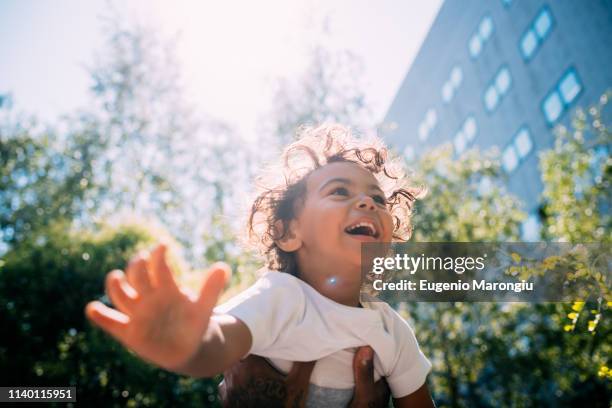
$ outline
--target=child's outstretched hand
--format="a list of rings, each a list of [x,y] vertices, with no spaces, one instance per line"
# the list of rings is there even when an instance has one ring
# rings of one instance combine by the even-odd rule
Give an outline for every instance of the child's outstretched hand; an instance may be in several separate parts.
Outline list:
[[[181,290],[177,285],[165,258],[166,249],[165,245],[158,245],[150,255],[140,255],[133,259],[127,267],[127,276],[122,271],[114,270],[106,276],[106,290],[112,302],[117,309],[112,309],[97,301],[91,302],[86,306],[86,315],[94,323],[144,359],[169,370],[180,367],[196,354],[208,327],[213,309],[230,273],[229,267],[222,263],[213,264],[205,278],[198,297],[194,298]]]

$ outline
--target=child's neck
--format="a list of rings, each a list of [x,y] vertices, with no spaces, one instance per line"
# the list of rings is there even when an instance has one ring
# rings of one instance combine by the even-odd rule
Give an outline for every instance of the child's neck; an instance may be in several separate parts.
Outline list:
[[[359,268],[351,268],[344,265],[341,269],[332,265],[319,265],[315,266],[311,264],[311,267],[300,267],[298,276],[320,293],[326,297],[342,305],[353,307],[360,307],[361,272]]]

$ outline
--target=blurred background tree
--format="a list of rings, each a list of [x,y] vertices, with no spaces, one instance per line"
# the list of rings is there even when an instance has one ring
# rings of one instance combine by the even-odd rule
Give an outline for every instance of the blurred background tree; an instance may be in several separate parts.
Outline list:
[[[34,119],[17,119],[5,111],[0,128],[0,159],[3,165],[0,169],[0,232],[1,242],[4,249],[19,242],[38,229],[47,226],[55,220],[69,220],[78,219],[88,208],[99,187],[91,183],[94,158],[102,152],[102,145],[85,129],[67,128],[64,132],[38,124]]]
[[[0,266],[0,322],[3,332],[0,348],[1,383],[5,385],[76,386],[78,390],[78,403],[87,406],[210,406],[216,402],[216,383],[214,379],[199,380],[187,378],[158,369],[142,361],[86,321],[83,310],[85,300],[98,298],[108,301],[102,292],[106,271],[122,268],[135,251],[152,244],[159,236],[159,231],[153,232],[141,225],[105,230],[93,235],[58,222],[30,234],[3,257]]]
[[[292,141],[296,131],[299,126],[330,122],[340,123],[360,129],[367,129],[372,127],[373,123],[371,112],[367,104],[360,82],[363,70],[362,62],[357,56],[346,50],[334,50],[326,48],[320,44],[315,46],[310,50],[309,63],[304,73],[298,79],[280,78],[275,85],[274,106],[271,123],[273,127],[272,133],[282,146]]]
[[[612,91],[601,96],[599,104],[586,108],[577,109],[570,129],[561,126],[556,129],[556,140],[553,148],[540,156],[540,166],[545,187],[543,192],[545,221],[544,235],[547,239],[568,242],[612,242],[612,220],[610,209],[612,198],[612,191],[610,185],[612,174],[612,159],[610,155],[612,144],[612,138],[609,127],[605,120],[610,114],[606,110]]]
[[[395,306],[412,322],[425,354],[431,357],[433,364],[431,380],[434,399],[442,406],[462,407],[523,406],[607,406],[612,394],[609,381],[598,376],[597,362],[609,354],[609,330],[603,330],[593,335],[584,331],[579,336],[563,332],[569,307],[563,304],[491,303],[412,303]],[[459,157],[454,157],[450,145],[429,152],[413,164],[418,170],[414,180],[424,183],[429,189],[428,195],[417,203],[413,220],[415,227],[414,240],[418,242],[515,242],[520,240],[520,224],[527,216],[520,210],[521,202],[507,193],[502,186],[503,177],[498,152],[469,151]]]
[[[199,267],[204,264],[205,247],[202,237],[216,227],[211,216],[224,210],[224,204],[247,184],[252,154],[229,124],[205,115],[196,116],[183,91],[174,49],[177,41],[163,41],[157,33],[146,27],[130,24],[126,20],[116,17],[107,19],[107,46],[91,69],[93,106],[82,114],[105,149],[94,158],[94,178],[97,185],[104,186],[103,193],[94,211],[95,219],[111,219],[118,214],[135,214],[160,220],[184,246],[188,260]]]

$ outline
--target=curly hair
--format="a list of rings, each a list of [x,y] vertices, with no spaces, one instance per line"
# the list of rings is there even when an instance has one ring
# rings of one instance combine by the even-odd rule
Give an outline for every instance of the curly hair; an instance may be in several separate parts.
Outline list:
[[[401,159],[390,155],[380,139],[372,138],[367,140],[354,137],[349,128],[335,124],[312,127],[302,127],[298,130],[297,139],[283,150],[280,162],[269,166],[256,181],[257,195],[250,210],[247,225],[249,243],[257,249],[266,259],[268,269],[291,273],[295,275],[299,274],[294,253],[283,251],[277,244],[287,233],[290,221],[297,217],[307,193],[306,183],[309,175],[314,171],[330,163],[347,162],[358,164],[372,173],[387,197],[387,206],[394,220],[393,241],[407,241],[412,233],[411,218],[414,202],[425,194],[425,188],[410,185]]]

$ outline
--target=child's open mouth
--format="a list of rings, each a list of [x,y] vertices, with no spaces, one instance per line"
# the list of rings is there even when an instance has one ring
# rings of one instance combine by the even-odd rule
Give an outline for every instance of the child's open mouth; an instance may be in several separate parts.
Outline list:
[[[345,232],[359,239],[371,240],[379,238],[379,233],[374,223],[367,221],[359,221],[345,228]]]

